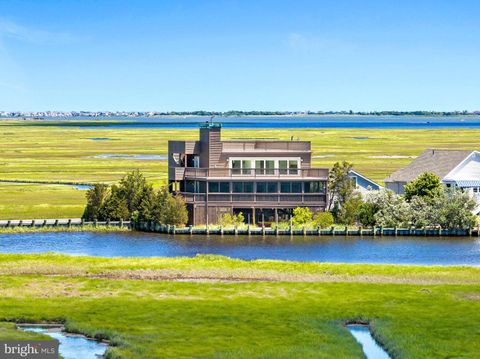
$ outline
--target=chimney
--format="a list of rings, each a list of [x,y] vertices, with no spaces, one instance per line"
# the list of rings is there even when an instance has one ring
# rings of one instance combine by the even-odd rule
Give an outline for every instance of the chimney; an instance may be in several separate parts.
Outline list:
[[[210,168],[214,167],[219,161],[222,150],[221,137],[221,124],[208,121],[204,124],[200,125],[200,167],[205,168]]]

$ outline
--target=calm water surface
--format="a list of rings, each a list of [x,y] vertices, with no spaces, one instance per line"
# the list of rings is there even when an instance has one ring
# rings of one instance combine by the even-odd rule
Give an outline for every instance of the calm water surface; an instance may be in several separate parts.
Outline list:
[[[366,358],[369,359],[390,359],[390,357],[386,351],[381,347],[380,347],[372,336],[368,326],[362,325],[346,325],[350,332],[361,346]]]
[[[377,116],[319,115],[299,116],[241,116],[215,117],[213,121],[222,123],[223,127],[235,129],[250,128],[276,129],[289,128],[340,128],[391,129],[396,128],[409,129],[462,128],[480,128],[480,116]],[[182,117],[175,117],[71,117],[65,118],[59,117],[47,118],[43,121],[27,122],[20,125],[39,126],[66,126],[96,128],[121,128],[130,129],[153,128],[198,128],[198,124],[209,120],[210,116],[188,116]]]
[[[107,349],[107,345],[93,340],[88,339],[82,336],[74,335],[70,335],[57,329],[50,329],[36,326],[34,327],[20,327],[19,329],[21,330],[45,334],[59,341],[59,351],[61,356],[65,359],[95,359],[104,358],[104,355]]]
[[[420,237],[407,239],[386,237],[381,238],[335,237],[314,238],[292,237],[279,238],[271,237],[226,237],[214,236],[208,238],[204,236],[171,236],[160,234],[131,232],[101,233],[82,232],[80,233],[39,233],[17,234],[0,234],[0,253],[29,253],[54,252],[76,255],[111,257],[127,257],[136,256],[143,257],[164,256],[168,257],[185,256],[191,257],[200,254],[214,254],[249,260],[256,259],[270,259],[300,261],[360,263],[423,264],[458,265],[480,265],[480,240],[476,238],[460,238],[445,239]]]

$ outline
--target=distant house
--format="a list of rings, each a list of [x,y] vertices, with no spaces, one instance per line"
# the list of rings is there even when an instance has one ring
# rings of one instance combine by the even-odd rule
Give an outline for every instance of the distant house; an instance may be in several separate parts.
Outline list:
[[[382,186],[370,179],[365,176],[354,170],[349,171],[349,177],[353,179],[356,186],[357,191],[361,193],[364,197],[368,192],[373,191],[377,191],[383,188]]]
[[[425,172],[431,172],[437,175],[446,187],[460,188],[472,195],[478,200],[480,197],[480,152],[469,150],[447,150],[427,149],[418,156],[411,164],[404,168],[397,171],[384,180],[386,188],[392,190],[398,194],[403,194],[405,185]]]

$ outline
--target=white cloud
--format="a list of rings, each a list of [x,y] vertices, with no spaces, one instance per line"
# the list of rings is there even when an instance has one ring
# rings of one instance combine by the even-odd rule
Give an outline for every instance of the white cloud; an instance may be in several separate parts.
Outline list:
[[[0,18],[0,38],[9,38],[36,44],[55,43],[69,43],[78,40],[69,34],[62,32],[53,32],[24,26],[4,18]]]

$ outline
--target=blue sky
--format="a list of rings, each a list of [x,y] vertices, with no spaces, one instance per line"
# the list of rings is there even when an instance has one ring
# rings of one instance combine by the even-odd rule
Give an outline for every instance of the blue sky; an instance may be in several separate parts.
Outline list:
[[[169,1],[45,0],[0,0],[0,110],[186,110],[355,110],[480,110],[480,1],[421,0],[411,1],[341,1],[281,1],[245,0],[229,1],[173,0]]]

